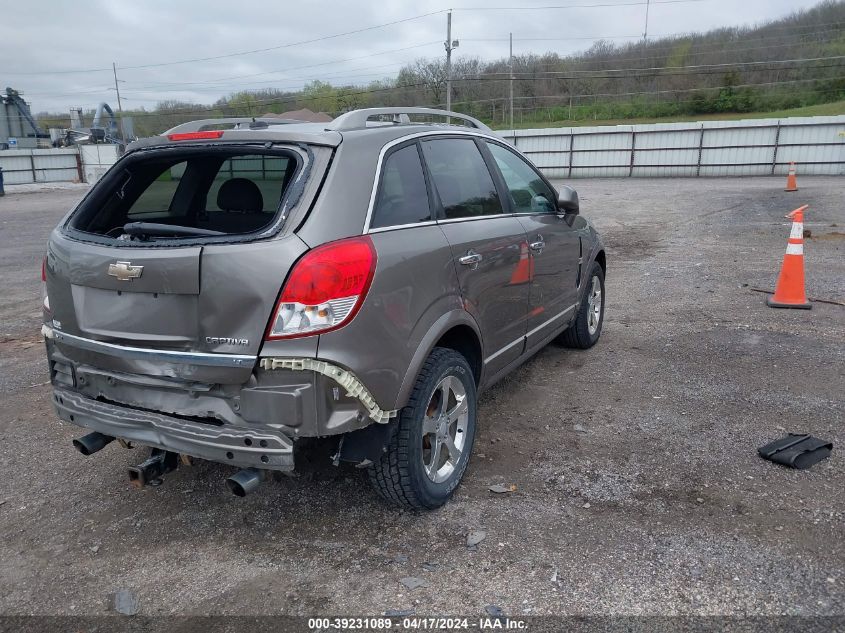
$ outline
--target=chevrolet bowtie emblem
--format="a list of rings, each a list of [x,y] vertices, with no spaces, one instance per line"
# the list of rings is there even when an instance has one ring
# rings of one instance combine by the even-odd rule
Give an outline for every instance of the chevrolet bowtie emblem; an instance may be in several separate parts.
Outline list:
[[[142,274],[143,266],[134,266],[129,262],[119,261],[109,265],[108,270],[108,275],[116,278],[121,281],[130,281],[133,279],[139,278]]]

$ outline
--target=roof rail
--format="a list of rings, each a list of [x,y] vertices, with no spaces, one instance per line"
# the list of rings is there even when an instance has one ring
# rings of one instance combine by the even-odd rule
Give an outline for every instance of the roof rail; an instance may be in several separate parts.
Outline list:
[[[420,107],[383,107],[379,108],[360,109],[348,112],[339,116],[326,126],[327,130],[342,131],[366,128],[369,119],[378,116],[392,116],[392,123],[397,125],[412,124],[409,115],[421,115],[445,117],[447,124],[452,124],[450,119],[457,119],[461,121],[460,125],[471,127],[487,132],[491,132],[490,128],[480,121],[468,115],[444,110]]]
[[[198,132],[216,125],[226,125],[231,124],[236,127],[242,124],[249,124],[258,123],[267,125],[261,125],[262,128],[267,126],[274,125],[301,124],[306,122],[301,120],[291,119],[251,117],[236,117],[230,118],[205,119],[187,122],[174,127],[161,134],[163,136],[176,133],[183,133]]]

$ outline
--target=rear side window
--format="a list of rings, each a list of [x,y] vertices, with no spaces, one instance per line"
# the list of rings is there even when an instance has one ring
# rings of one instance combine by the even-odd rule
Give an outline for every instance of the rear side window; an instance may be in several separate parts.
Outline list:
[[[183,162],[172,167],[164,168],[140,194],[131,205],[127,212],[127,219],[131,221],[156,221],[176,214],[171,212],[173,199],[177,188],[180,182],[180,177],[185,169],[185,163]]]
[[[427,140],[421,144],[427,165],[444,210],[445,218],[449,219],[501,214],[503,209],[490,173],[474,141],[470,139],[450,139]]]
[[[381,182],[370,226],[374,228],[412,224],[427,221],[431,219],[427,189],[417,146],[414,144],[395,151],[388,156],[383,165]]]
[[[283,193],[297,166],[295,158],[273,154],[251,154],[236,150],[218,151],[194,152],[189,156],[152,155],[129,162],[120,172],[99,185],[100,190],[82,205],[69,226],[78,230],[109,237],[122,237],[125,224],[140,222],[177,227],[189,231],[183,235],[190,237],[190,230],[213,232],[208,234],[241,234],[255,232],[272,223],[278,211]],[[149,238],[161,236],[151,231]]]

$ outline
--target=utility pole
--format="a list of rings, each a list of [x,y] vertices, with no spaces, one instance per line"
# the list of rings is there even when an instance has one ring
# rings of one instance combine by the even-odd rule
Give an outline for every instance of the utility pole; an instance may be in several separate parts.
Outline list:
[[[119,83],[116,72],[116,63],[113,62],[113,71],[115,87],[118,104],[120,127],[120,133],[121,139],[125,140],[124,128],[123,127],[122,104],[120,95],[119,90]]]
[[[650,0],[646,0],[646,6],[645,25],[643,37],[643,41],[644,43],[647,39],[647,35],[648,25],[649,14]]]
[[[513,44],[512,31],[509,35],[509,64],[510,70],[509,93],[510,126],[513,134],[514,134],[514,116],[513,93],[514,72],[513,55]]]
[[[452,40],[451,26],[452,14],[450,9],[447,14],[447,38],[445,43],[446,57],[446,109],[451,111],[451,58],[452,50],[460,45],[458,40]]]
[[[117,97],[118,105],[118,110],[122,118],[122,106],[121,99],[119,91],[119,87],[118,80],[116,72],[116,65],[113,61],[113,69],[115,88]]]

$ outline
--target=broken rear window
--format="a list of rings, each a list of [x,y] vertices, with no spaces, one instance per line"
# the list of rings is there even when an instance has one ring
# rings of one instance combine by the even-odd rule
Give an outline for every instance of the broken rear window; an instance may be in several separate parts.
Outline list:
[[[247,150],[214,148],[209,150],[186,153],[162,152],[133,157],[123,163],[99,183],[70,220],[69,228],[100,236],[121,240],[142,241],[249,234],[259,231],[273,223],[279,211],[282,198],[298,166],[296,155],[286,152],[251,153]]]

